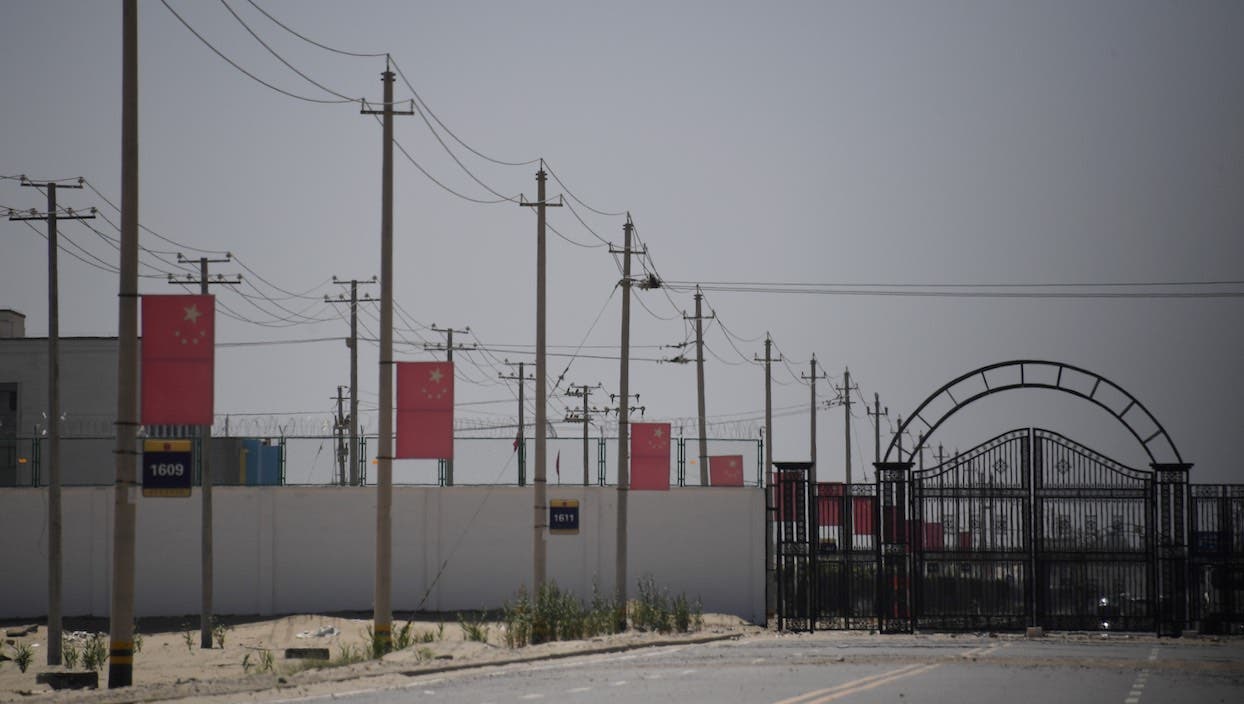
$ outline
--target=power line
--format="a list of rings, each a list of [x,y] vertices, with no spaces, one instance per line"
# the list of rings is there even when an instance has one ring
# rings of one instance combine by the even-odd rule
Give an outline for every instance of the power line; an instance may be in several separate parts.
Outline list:
[[[331,52],[347,56],[371,58],[385,56],[385,52],[374,53],[352,52],[332,47],[313,40],[291,28],[277,19],[258,5],[252,0],[247,0],[252,6],[271,21],[294,36],[308,43]]]
[[[322,99],[309,97],[291,92],[278,87],[256,76],[245,69],[224,54],[209,42],[164,0],[159,1],[197,38],[214,53],[244,75],[272,90],[290,97],[307,102],[322,104],[337,104],[357,102],[353,99]]]
[[[356,99],[331,89],[316,81],[291,64],[267,44],[233,9],[226,0],[219,0],[226,9],[249,34],[274,57],[291,70],[310,83],[324,91],[346,101],[352,102]]]

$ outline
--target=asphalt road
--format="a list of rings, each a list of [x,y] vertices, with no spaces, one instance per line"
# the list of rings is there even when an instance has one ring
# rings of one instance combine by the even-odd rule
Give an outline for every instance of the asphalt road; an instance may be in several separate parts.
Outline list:
[[[1244,639],[1224,642],[1094,636],[1036,639],[978,636],[877,636],[829,633],[762,637],[700,645],[644,649],[622,654],[591,656],[415,678],[397,688],[335,693],[330,700],[355,704],[422,702],[517,704],[524,702],[755,702],[767,704],[824,704],[828,702],[896,702],[1042,704],[1106,703],[1129,704],[1244,702]],[[286,702],[328,701],[330,696],[280,700]]]

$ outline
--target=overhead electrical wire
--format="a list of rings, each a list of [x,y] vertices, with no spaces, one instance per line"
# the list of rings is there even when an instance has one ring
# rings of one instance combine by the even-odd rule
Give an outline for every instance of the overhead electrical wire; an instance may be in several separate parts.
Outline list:
[[[354,52],[348,51],[332,47],[313,40],[291,28],[266,11],[252,0],[247,0],[253,7],[275,24],[296,37],[306,42],[325,50],[335,53],[348,56],[369,58],[382,57],[387,55],[383,52],[376,53]]]
[[[313,85],[330,94],[347,101],[353,102],[357,100],[325,86],[312,78],[291,64],[279,54],[256,33],[233,9],[226,0],[219,0],[226,9],[249,34],[275,58],[295,73]]]
[[[244,75],[272,90],[292,98],[311,103],[326,104],[338,104],[356,102],[358,100],[346,98],[324,99],[310,97],[291,92],[274,85],[256,76],[243,68],[215,47],[192,26],[164,0],[159,1],[198,39],[214,53]]]

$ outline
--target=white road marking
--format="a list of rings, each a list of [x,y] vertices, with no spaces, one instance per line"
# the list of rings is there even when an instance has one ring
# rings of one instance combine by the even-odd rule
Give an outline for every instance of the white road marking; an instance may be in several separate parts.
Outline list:
[[[575,694],[576,693],[581,693],[591,691],[592,687],[579,687],[567,690],[567,693]]]
[[[530,693],[520,697],[520,699],[527,700],[531,700],[540,699],[544,698],[544,694],[540,693]]]
[[[627,685],[627,681],[616,681],[609,684],[611,686],[615,687]]]

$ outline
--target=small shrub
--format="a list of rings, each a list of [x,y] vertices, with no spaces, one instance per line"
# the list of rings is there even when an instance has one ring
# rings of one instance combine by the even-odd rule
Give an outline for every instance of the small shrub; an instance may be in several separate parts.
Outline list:
[[[29,644],[22,643],[15,646],[15,655],[14,660],[22,673],[25,673],[33,659],[33,650]]]
[[[668,633],[673,629],[672,616],[670,608],[668,595],[656,585],[655,579],[648,574],[638,579],[639,596],[634,605],[632,616],[632,622],[636,629],[643,631],[655,631],[661,633]]]
[[[242,662],[242,666],[244,673],[249,674],[251,668],[255,666],[253,664],[251,661],[251,653],[245,653]]]
[[[193,631],[189,629],[189,627],[184,625],[185,629],[182,634],[183,640],[190,654],[194,653],[195,638]]]
[[[420,648],[417,652],[419,661],[430,660],[435,657],[435,653],[429,648],[423,647],[425,648]]]
[[[487,613],[481,610],[473,620],[462,613],[457,614],[460,626],[464,634],[464,638],[469,642],[478,642],[487,643],[489,628],[486,621]]]
[[[270,650],[264,649],[260,651],[260,663],[259,668],[261,672],[275,673],[275,660],[274,653]]]
[[[98,633],[90,637],[83,646],[82,659],[83,665],[86,669],[99,671],[103,667],[106,662],[108,657],[108,653],[103,634]]]
[[[505,602],[502,608],[502,619],[504,623],[504,640],[507,647],[512,648],[522,647],[531,643],[533,614],[533,607],[525,586],[521,586],[515,596],[514,600]]]
[[[680,594],[673,602],[673,624],[676,631],[683,633],[698,630],[702,627],[702,608],[698,599],[693,603],[689,602],[684,593]]]
[[[436,641],[444,641],[444,634],[445,626],[444,622],[438,622],[436,634]]]
[[[216,644],[217,648],[224,649],[226,638],[228,631],[232,630],[232,626],[221,623],[213,619],[211,631],[214,640]]]
[[[414,642],[412,623],[408,620],[405,625],[400,628],[395,635],[393,645],[396,650],[404,650],[410,647]]]
[[[418,637],[418,642],[423,643],[430,643],[435,642],[437,636],[435,631],[428,631],[421,633]]]
[[[367,659],[365,655],[367,650],[366,647],[360,647],[348,644],[342,644],[340,646],[337,658],[330,663],[335,666],[341,666],[361,662]]]
[[[67,669],[72,670],[76,669],[78,665],[80,656],[80,651],[74,643],[66,640],[62,644],[61,652],[62,658],[62,662]]]
[[[138,632],[137,624],[135,624],[133,628],[133,633],[132,637],[133,641],[134,653],[137,654],[142,652],[143,642],[143,638],[142,634]]]

